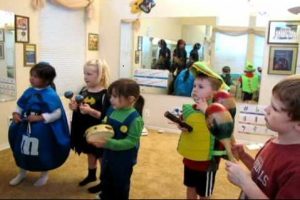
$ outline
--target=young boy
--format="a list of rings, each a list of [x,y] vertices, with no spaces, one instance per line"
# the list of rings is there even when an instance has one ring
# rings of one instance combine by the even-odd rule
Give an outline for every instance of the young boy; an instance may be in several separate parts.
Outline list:
[[[278,132],[278,136],[267,141],[263,148],[258,153],[255,159],[245,152],[242,145],[237,145],[233,146],[232,150],[236,158],[241,160],[251,171],[251,177],[246,174],[239,165],[231,162],[226,162],[226,169],[228,172],[228,177],[231,182],[239,187],[243,190],[245,196],[252,199],[270,198],[271,199],[300,199],[300,192],[299,188],[300,182],[300,75],[293,75],[281,81],[273,88],[272,93],[271,103],[265,110],[265,118],[267,127],[272,130]]]
[[[183,120],[193,127],[193,131],[188,133],[186,129],[179,127],[183,132],[180,137],[177,151],[184,157],[183,161],[184,165],[184,185],[187,186],[187,199],[197,199],[197,194],[202,198],[209,198],[213,191],[215,177],[219,162],[219,158],[215,158],[212,154],[212,151],[216,149],[220,149],[220,144],[209,131],[206,125],[205,116],[205,111],[208,106],[208,104],[212,102],[213,95],[220,89],[223,83],[222,79],[219,75],[215,73],[202,62],[197,62],[192,65],[191,71],[196,75],[192,92],[192,97],[197,105],[183,104]]]

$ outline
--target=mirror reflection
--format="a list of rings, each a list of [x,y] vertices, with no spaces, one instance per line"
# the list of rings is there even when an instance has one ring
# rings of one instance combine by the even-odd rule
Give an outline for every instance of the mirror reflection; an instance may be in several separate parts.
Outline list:
[[[15,42],[14,37],[15,39],[14,30],[14,14],[10,12],[2,11],[0,9],[0,101],[12,100],[16,98],[16,92],[15,69]]]
[[[237,23],[231,24],[227,21],[218,17],[160,18],[140,19],[140,27],[138,31],[134,31],[133,52],[134,50],[133,76],[140,84],[144,92],[185,96],[190,96],[190,92],[193,84],[193,78],[188,69],[192,63],[198,60],[206,62],[215,71],[221,75],[230,87],[230,91],[238,100],[253,101],[258,101],[260,74],[263,69],[263,59],[265,39],[265,31],[266,23],[261,23],[260,17],[250,16],[239,24]]]

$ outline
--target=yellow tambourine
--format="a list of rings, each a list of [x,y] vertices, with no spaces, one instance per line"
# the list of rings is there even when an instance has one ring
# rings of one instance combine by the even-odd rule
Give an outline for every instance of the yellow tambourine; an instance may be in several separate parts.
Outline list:
[[[99,124],[101,125],[96,125],[92,126],[85,131],[85,136],[88,143],[91,143],[96,142],[104,138],[109,139],[107,138],[112,138],[114,135],[114,131],[111,125],[105,124]]]

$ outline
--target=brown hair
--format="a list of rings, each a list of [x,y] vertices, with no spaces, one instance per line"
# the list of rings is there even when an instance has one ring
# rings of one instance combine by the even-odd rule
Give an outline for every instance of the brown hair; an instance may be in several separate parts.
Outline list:
[[[292,75],[281,81],[273,87],[272,94],[281,101],[284,106],[283,110],[287,112],[292,121],[299,121],[300,119],[300,75]]]
[[[207,74],[199,73],[196,78],[205,79],[207,79],[209,82],[213,90],[218,91],[220,88],[222,84],[222,81],[220,79],[214,78],[210,76],[205,75]]]

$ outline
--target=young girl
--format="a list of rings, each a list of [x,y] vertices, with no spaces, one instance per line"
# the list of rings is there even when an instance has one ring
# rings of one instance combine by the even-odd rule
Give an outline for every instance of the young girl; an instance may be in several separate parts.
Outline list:
[[[137,155],[139,146],[139,142],[143,127],[143,120],[138,112],[142,113],[142,110],[144,101],[142,97],[140,97],[140,92],[139,85],[134,81],[130,79],[119,79],[111,84],[107,91],[111,95],[110,100],[112,107],[108,110],[105,121],[112,126],[115,134],[113,138],[109,139],[105,139],[93,144],[98,147],[103,147],[104,149],[102,164],[102,172],[101,180],[103,187],[99,197],[102,199],[129,199],[130,179],[132,174],[133,168],[137,161]],[[138,111],[133,107],[137,107]]]
[[[40,171],[42,176],[33,184],[36,186],[40,186],[45,185],[48,179],[48,170],[56,168],[63,164],[69,155],[70,145],[69,131],[66,116],[61,102],[59,97],[55,91],[51,86],[56,75],[55,69],[48,63],[40,62],[30,69],[30,79],[31,87],[26,90],[17,102],[17,108],[13,115],[13,122],[9,129],[9,142],[17,165],[20,169],[19,174],[8,183],[13,186],[18,184],[26,177],[27,171]]]
[[[73,113],[71,127],[71,147],[77,154],[83,153],[87,154],[88,162],[88,175],[80,183],[79,181],[79,186],[83,186],[87,184],[96,180],[97,160],[102,157],[102,149],[97,148],[87,143],[84,136],[86,129],[96,124],[100,124],[103,119],[107,109],[110,106],[109,99],[107,96],[107,90],[109,78],[108,71],[108,67],[106,62],[98,60],[91,60],[86,63],[84,67],[84,79],[86,86],[78,93],[84,97],[83,104],[78,105],[75,100],[71,100],[69,106]],[[101,184],[97,185],[89,188],[89,192],[94,193],[101,191]]]

